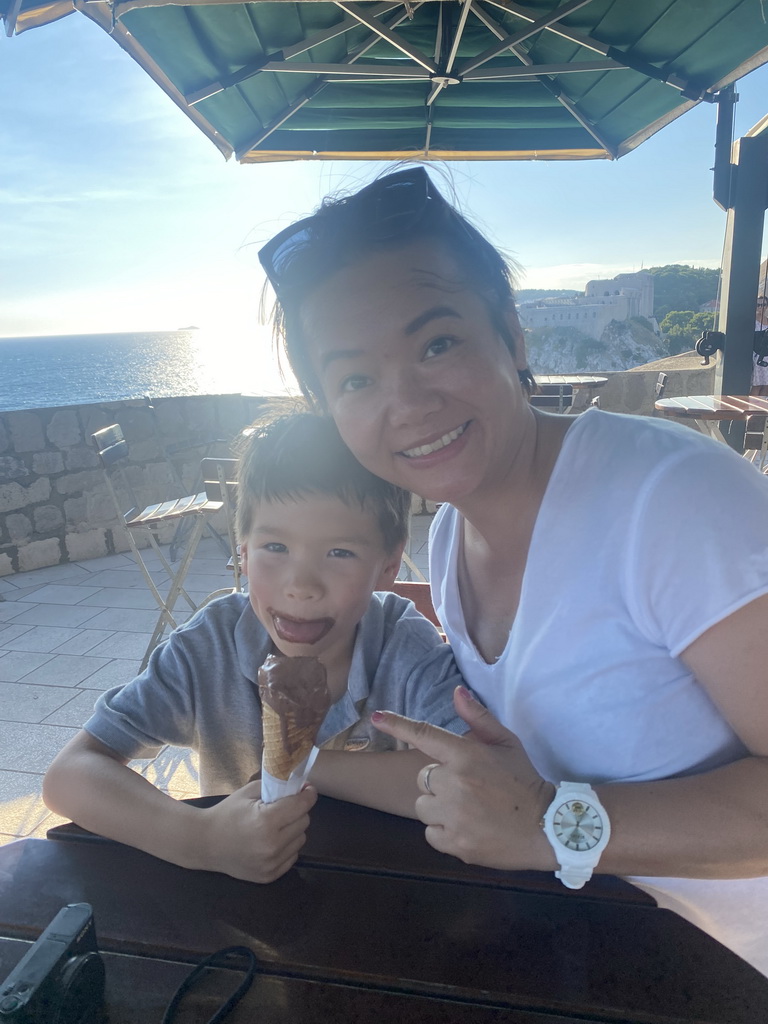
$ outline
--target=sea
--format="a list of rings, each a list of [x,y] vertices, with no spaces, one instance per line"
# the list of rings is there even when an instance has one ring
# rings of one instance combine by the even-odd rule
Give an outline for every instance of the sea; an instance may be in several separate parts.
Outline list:
[[[153,398],[202,394],[245,393],[264,395],[282,394],[291,387],[283,382],[267,331],[249,334],[189,329],[167,332],[119,333],[13,338],[0,338],[0,412],[147,397]]]

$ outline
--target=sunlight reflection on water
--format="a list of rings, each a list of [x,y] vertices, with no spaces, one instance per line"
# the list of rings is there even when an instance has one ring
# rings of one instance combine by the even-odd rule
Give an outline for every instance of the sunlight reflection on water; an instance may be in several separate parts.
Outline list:
[[[280,377],[269,334],[263,329],[258,329],[248,336],[240,332],[189,330],[172,332],[90,335],[60,337],[0,339],[0,411],[48,407],[132,398],[239,392],[259,394],[280,394],[287,390]]]

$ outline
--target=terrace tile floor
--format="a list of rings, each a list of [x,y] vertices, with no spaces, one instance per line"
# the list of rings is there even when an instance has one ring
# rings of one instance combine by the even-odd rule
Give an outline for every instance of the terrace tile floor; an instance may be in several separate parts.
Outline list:
[[[100,692],[131,679],[136,674],[157,617],[157,607],[131,555],[127,553],[0,577],[0,845],[24,837],[44,837],[47,829],[65,820],[47,810],[41,799],[42,778],[53,757],[86,721]],[[135,761],[131,766],[176,798],[198,795],[196,758],[191,751],[168,747],[151,761]],[[202,601],[210,592],[230,586],[232,578],[214,541],[201,541],[185,586],[193,601]],[[413,516],[410,556],[423,575],[427,574],[427,534],[431,516]],[[168,582],[158,560],[152,573],[160,589]],[[185,619],[182,600],[177,605],[178,619]]]

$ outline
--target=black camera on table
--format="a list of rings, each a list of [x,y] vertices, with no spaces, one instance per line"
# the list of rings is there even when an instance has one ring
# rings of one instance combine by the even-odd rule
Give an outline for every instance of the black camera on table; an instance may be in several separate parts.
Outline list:
[[[91,906],[85,902],[63,907],[8,977],[0,985],[0,1024],[99,1024],[104,1018],[104,964],[98,950]]]

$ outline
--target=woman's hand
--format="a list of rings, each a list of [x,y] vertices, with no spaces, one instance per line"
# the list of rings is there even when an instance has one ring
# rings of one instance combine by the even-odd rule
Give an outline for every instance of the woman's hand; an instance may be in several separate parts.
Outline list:
[[[231,875],[236,878],[262,883],[273,882],[293,866],[305,841],[305,833],[309,823],[309,812],[316,802],[318,792],[309,786],[296,795],[286,797],[266,805],[260,800],[261,784],[257,781],[247,784],[214,806],[197,812],[204,816],[201,854],[203,862],[197,866]]]
[[[454,855],[465,862],[509,870],[553,870],[557,867],[552,850],[539,824],[554,795],[554,787],[538,775],[517,737],[503,726],[461,686],[453,694],[457,712],[470,727],[470,732],[460,737],[423,722],[416,722],[388,712],[377,712],[371,717],[376,727],[422,752],[434,762],[419,771],[418,782],[422,794],[416,802],[416,813],[426,825],[426,840],[437,850]]]

